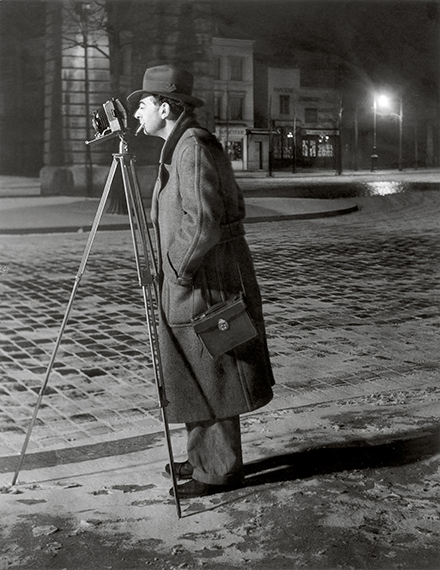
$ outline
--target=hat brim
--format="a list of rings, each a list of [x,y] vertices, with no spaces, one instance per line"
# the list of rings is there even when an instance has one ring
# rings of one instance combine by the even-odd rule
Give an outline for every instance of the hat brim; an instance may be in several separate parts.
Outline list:
[[[153,95],[162,96],[173,100],[180,101],[186,103],[195,107],[200,107],[205,105],[204,101],[198,98],[191,96],[183,94],[176,93],[156,92],[147,92],[143,90],[136,90],[127,97],[127,101],[132,104],[138,104],[141,99],[149,95]]]

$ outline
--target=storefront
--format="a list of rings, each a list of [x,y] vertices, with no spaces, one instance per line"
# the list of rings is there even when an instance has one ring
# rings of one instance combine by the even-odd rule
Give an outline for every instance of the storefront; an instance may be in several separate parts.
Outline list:
[[[234,170],[247,170],[247,159],[246,136],[246,127],[229,126],[216,126],[215,131],[216,136],[226,151],[230,160]]]
[[[339,129],[301,129],[301,161],[303,167],[330,168],[336,168]]]
[[[273,167],[276,169],[284,169],[295,166],[298,153],[298,129],[293,124],[281,124],[281,122],[276,122],[275,128],[272,133],[272,149]]]

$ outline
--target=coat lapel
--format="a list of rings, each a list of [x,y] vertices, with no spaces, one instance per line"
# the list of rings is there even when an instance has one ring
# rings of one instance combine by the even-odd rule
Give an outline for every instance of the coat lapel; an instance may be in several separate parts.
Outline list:
[[[195,118],[194,114],[187,112],[183,112],[176,122],[168,138],[165,142],[161,152],[160,160],[160,164],[170,164],[175,147],[186,130],[191,127],[200,127]]]

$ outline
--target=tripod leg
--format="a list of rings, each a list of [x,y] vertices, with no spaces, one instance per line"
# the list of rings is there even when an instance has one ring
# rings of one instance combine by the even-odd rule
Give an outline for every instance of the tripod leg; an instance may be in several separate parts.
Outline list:
[[[156,286],[157,269],[155,261],[155,256],[152,245],[150,234],[148,230],[148,224],[137,179],[133,161],[130,161],[129,169],[129,173],[133,188],[132,197],[135,211],[137,212],[139,219],[139,225],[138,225],[141,236],[142,245],[145,252],[148,252],[153,276],[153,284]],[[158,292],[156,290],[156,296],[158,296]]]
[[[119,162],[114,158],[107,178],[101,199],[97,210],[83,255],[78,272],[75,279],[71,294],[65,313],[53,351],[48,366],[43,384],[40,390],[33,414],[25,439],[21,452],[18,464],[12,480],[12,486],[16,483],[20,470],[22,466],[26,451],[37,416],[49,379],[56,357],[58,350],[70,313],[77,291],[87,263],[100,221],[102,217],[116,169]]]
[[[154,306],[153,290],[157,305],[159,306],[160,300],[155,280],[157,274],[154,255],[151,245],[151,241],[148,229],[147,221],[132,161],[130,160],[128,169],[124,156],[120,156],[124,187],[129,215],[133,245],[139,282],[142,289],[154,371],[155,379],[162,416],[165,437],[167,442],[170,470],[178,518],[181,518],[181,510],[177,487],[177,482],[169,427],[166,410],[167,404],[158,336]],[[139,232],[143,253],[144,267],[142,267],[138,241],[135,229],[135,224]]]

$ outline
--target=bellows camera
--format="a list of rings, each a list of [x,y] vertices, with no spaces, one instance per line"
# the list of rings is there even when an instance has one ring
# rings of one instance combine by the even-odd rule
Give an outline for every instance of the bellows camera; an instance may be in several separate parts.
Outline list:
[[[103,103],[102,108],[92,112],[92,124],[95,131],[95,140],[105,137],[123,132],[127,129],[128,122],[127,115],[127,111],[119,99],[113,98]]]

